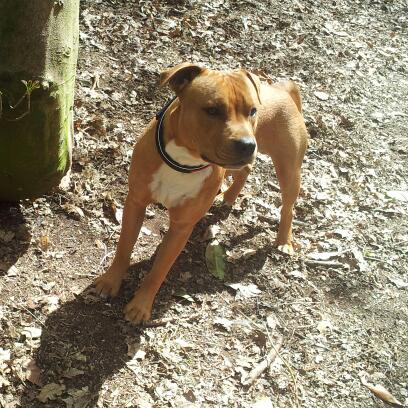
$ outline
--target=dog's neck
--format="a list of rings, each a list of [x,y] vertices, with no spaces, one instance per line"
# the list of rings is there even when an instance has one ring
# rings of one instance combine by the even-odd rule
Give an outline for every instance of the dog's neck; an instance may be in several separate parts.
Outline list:
[[[179,121],[179,114],[180,108],[179,101],[176,99],[169,105],[160,111],[157,116],[156,142],[159,153],[166,164],[175,170],[185,173],[200,171],[208,167],[209,163],[205,162],[196,151],[189,146],[183,141],[181,136],[177,131],[177,125]]]

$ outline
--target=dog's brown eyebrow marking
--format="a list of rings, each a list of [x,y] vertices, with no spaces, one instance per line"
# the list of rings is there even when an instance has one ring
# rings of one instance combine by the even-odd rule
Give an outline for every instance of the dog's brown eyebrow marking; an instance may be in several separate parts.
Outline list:
[[[224,77],[224,81],[228,86],[229,92],[228,99],[233,103],[229,103],[228,106],[233,107],[233,111],[237,114],[242,114],[245,116],[249,115],[251,109],[256,106],[256,104],[252,97],[248,97],[247,88],[248,88],[246,83],[238,72],[236,72]]]
[[[221,99],[218,98],[214,99],[209,99],[205,104],[206,107],[211,107],[220,108],[226,110],[227,106],[224,99]]]

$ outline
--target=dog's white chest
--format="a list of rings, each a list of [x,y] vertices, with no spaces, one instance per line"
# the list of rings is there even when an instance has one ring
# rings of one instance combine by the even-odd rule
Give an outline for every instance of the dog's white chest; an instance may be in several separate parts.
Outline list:
[[[153,199],[167,208],[175,207],[181,204],[187,199],[196,197],[199,193],[202,187],[204,182],[212,172],[212,168],[209,167],[194,173],[182,173],[170,168],[167,164],[163,163],[153,175],[153,178],[149,186]],[[166,146],[166,152],[175,160],[186,165],[199,165],[203,163],[192,157],[186,148],[176,145],[175,141],[170,141]]]

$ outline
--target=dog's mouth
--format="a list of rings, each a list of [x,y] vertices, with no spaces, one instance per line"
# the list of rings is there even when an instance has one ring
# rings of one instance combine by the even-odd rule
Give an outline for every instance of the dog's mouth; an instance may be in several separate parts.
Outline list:
[[[223,163],[215,161],[210,159],[207,156],[203,155],[201,157],[206,161],[212,164],[222,167],[227,170],[236,170],[240,169],[245,166],[252,163],[253,160],[247,161],[249,160],[242,160],[237,162],[231,163]]]

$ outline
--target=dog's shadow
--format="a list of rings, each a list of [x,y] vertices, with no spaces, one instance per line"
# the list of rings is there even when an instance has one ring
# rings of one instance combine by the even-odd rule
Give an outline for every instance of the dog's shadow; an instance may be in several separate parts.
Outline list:
[[[92,288],[88,287],[81,293],[75,296],[74,300],[66,302],[48,316],[42,327],[40,345],[33,357],[37,367],[41,370],[41,376],[33,378],[35,384],[26,387],[25,391],[21,397],[21,406],[40,407],[45,406],[37,398],[41,396],[38,386],[47,387],[55,387],[59,390],[56,398],[51,393],[49,398],[56,401],[47,401],[47,406],[56,407],[62,406],[85,407],[95,406],[100,390],[106,379],[124,367],[128,359],[128,344],[137,342],[143,329],[131,325],[124,321],[122,313],[126,300],[130,299],[128,285],[124,288],[119,297],[111,301],[103,301],[92,292]],[[72,402],[73,397],[79,392],[83,394],[81,398]],[[139,267],[145,267],[146,262],[141,262]]]
[[[31,238],[31,234],[25,218],[22,213],[18,204],[14,203],[4,203],[0,203],[0,277],[9,274],[13,274],[14,272],[11,268],[15,265],[19,258],[25,254],[29,246]]]
[[[95,406],[102,386],[106,380],[122,369],[131,358],[128,354],[128,346],[139,342],[145,328],[133,326],[123,319],[123,307],[130,300],[137,285],[139,272],[150,270],[155,254],[148,260],[144,260],[131,266],[129,273],[130,277],[125,281],[119,297],[109,302],[104,302],[98,298],[87,288],[73,300],[65,303],[59,308],[48,316],[43,326],[39,347],[33,359],[42,370],[42,385],[51,384],[63,385],[65,389],[59,399],[53,402],[49,401],[50,406],[63,406],[62,401],[78,390],[84,390],[86,400],[90,404],[85,406]],[[168,281],[161,288],[155,302],[152,318],[156,321],[167,315],[170,308],[177,302],[181,303],[185,301],[175,296],[181,285],[192,298],[202,294],[231,290],[207,271],[205,264],[205,251],[206,243],[200,241],[203,232],[211,221],[211,217],[202,221],[196,228],[191,239],[171,270]],[[247,273],[261,269],[272,247],[259,248],[255,254],[239,263],[233,276],[234,280],[239,280]],[[43,406],[36,398],[39,392],[38,387],[32,385],[27,388],[21,400],[22,406],[39,407]],[[234,242],[250,237],[259,231],[250,229],[243,237],[235,237]],[[188,270],[194,277],[184,283],[180,277]]]

